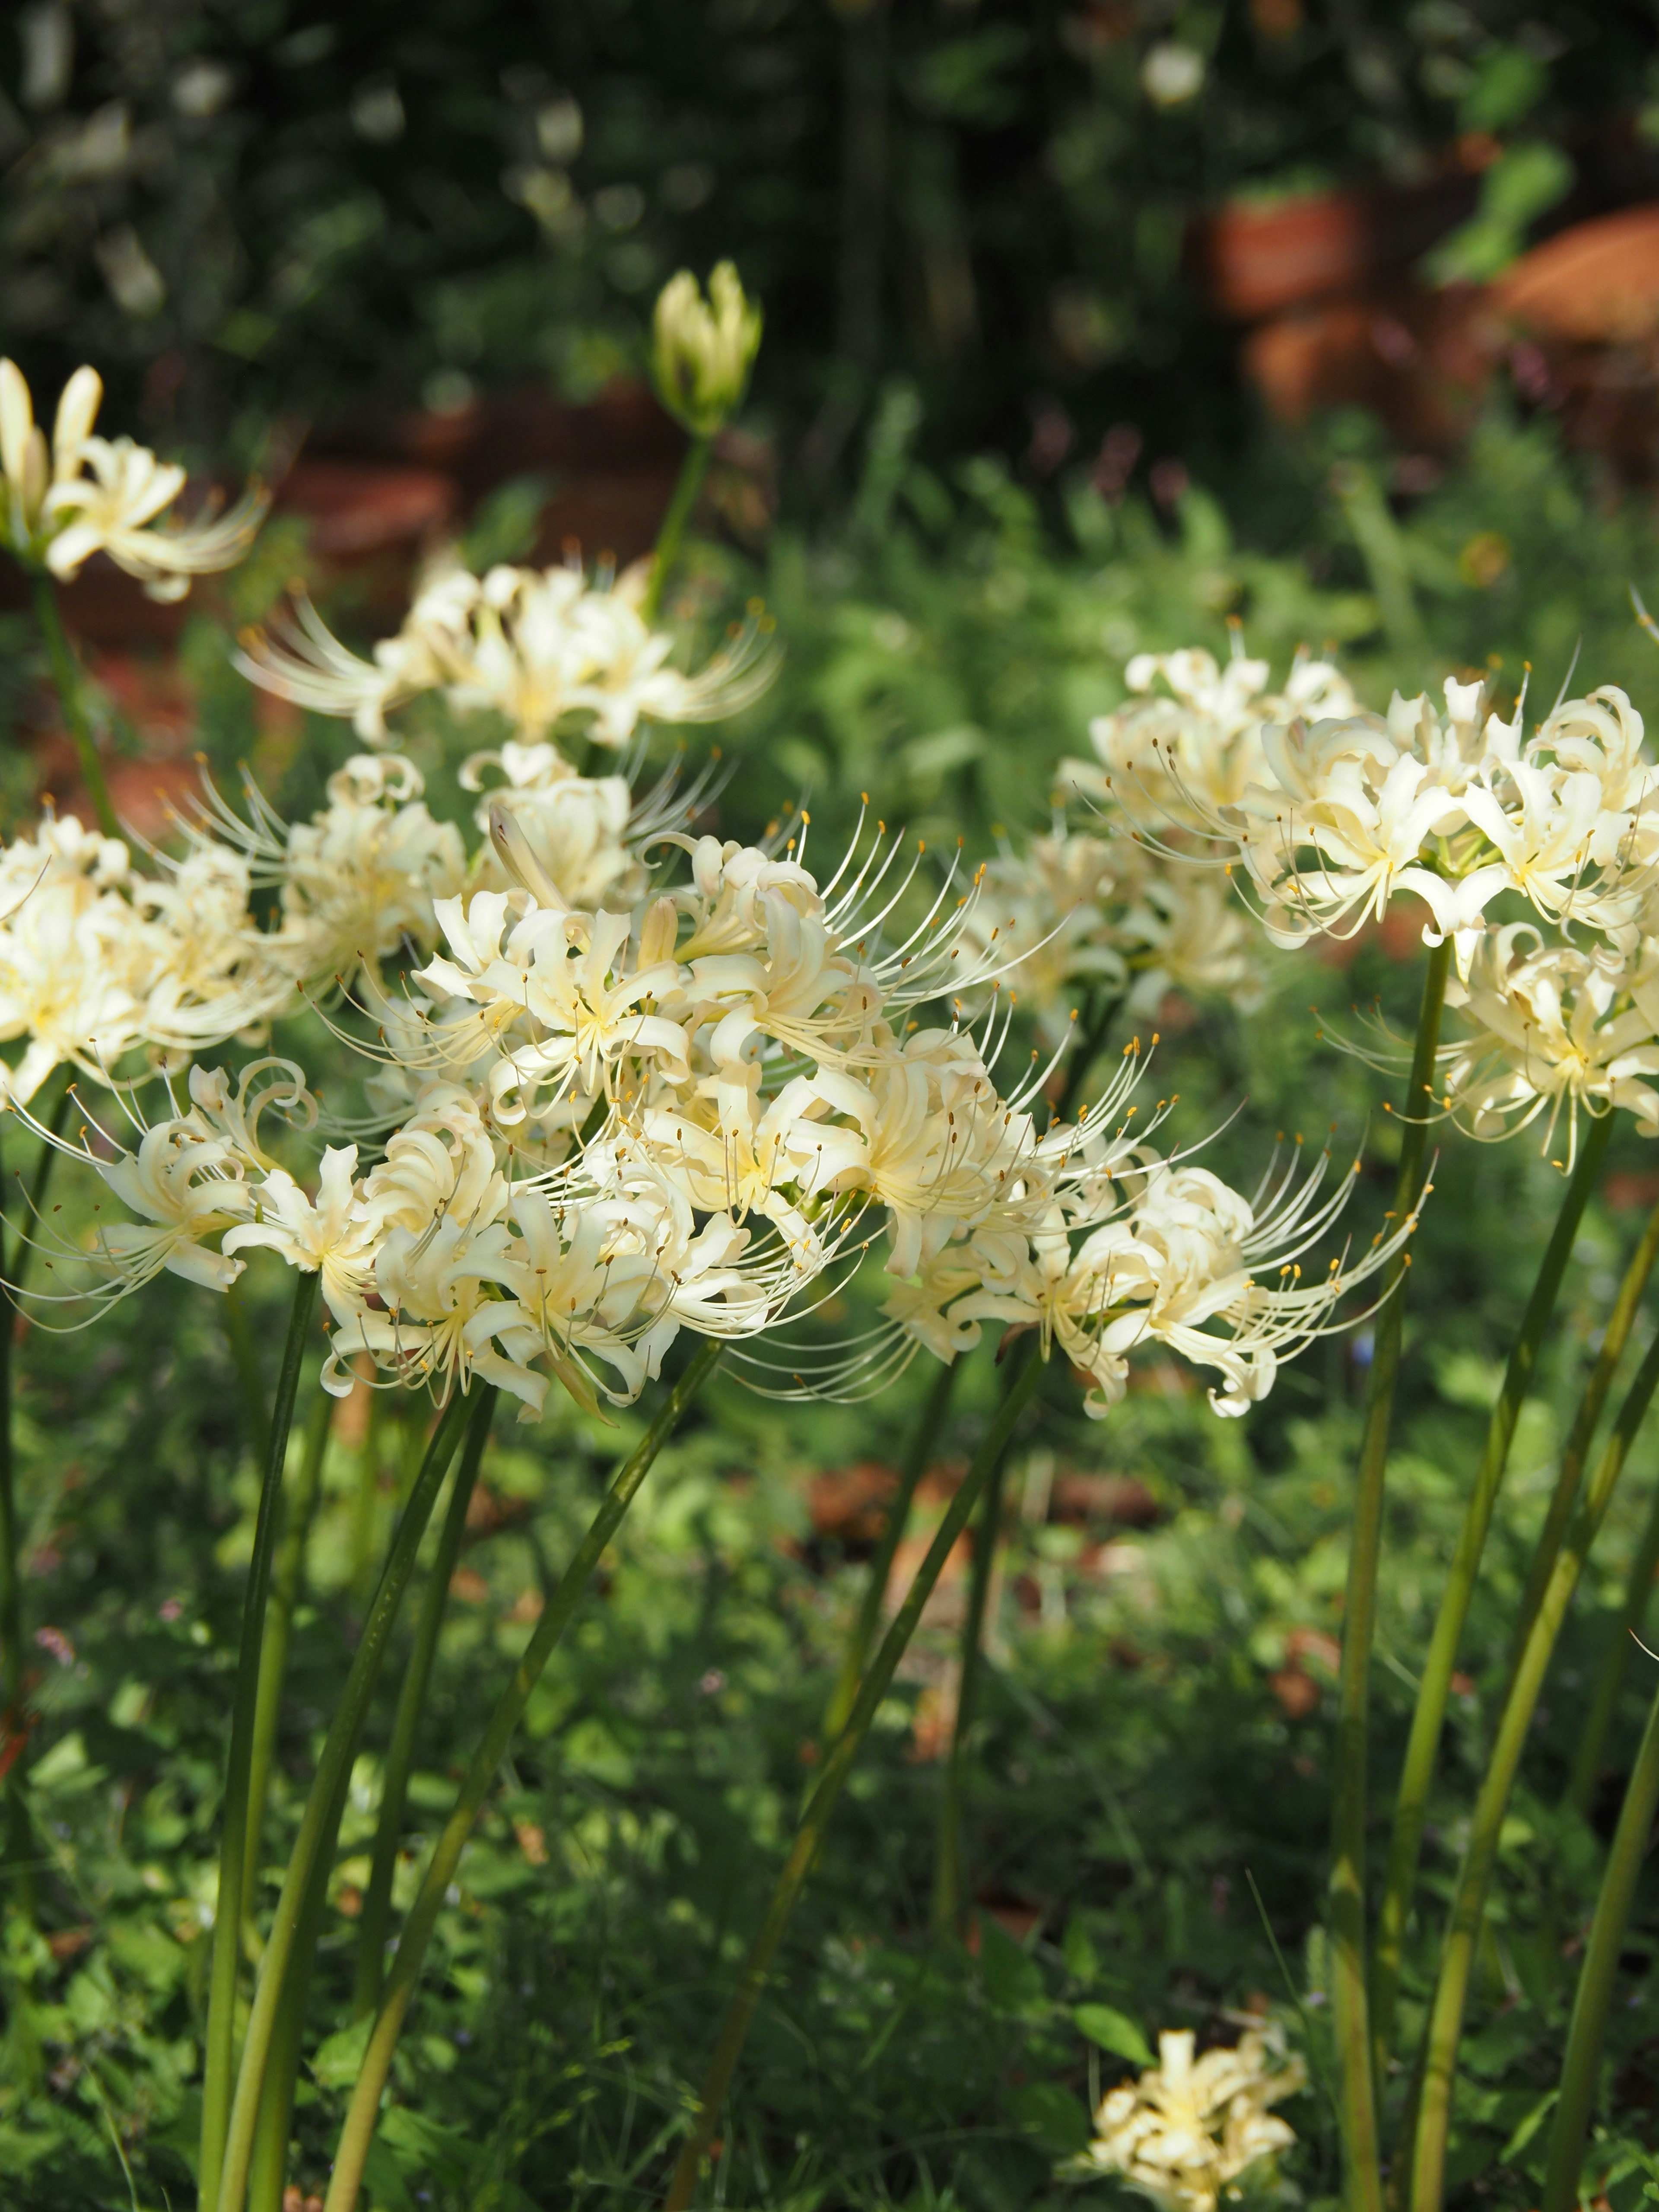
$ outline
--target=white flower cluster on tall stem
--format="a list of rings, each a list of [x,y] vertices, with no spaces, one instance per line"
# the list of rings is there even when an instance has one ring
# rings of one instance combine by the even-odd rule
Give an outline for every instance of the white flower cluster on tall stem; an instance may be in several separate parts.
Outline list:
[[[102,553],[143,585],[148,597],[165,603],[183,598],[195,576],[228,568],[246,556],[269,503],[262,489],[252,485],[233,507],[180,526],[163,522],[186,485],[185,471],[125,436],[110,441],[93,434],[104,390],[96,371],[83,366],[70,379],[59,399],[51,445],[36,422],[29,386],[12,361],[0,359],[0,475],[3,476],[0,539],[25,564],[72,581],[92,555]]]
[[[1155,1014],[1167,990],[1250,1010],[1261,1001],[1269,975],[1260,939],[1211,866],[1210,823],[1216,810],[1233,805],[1265,768],[1264,731],[1304,711],[1353,713],[1356,702],[1346,681],[1329,663],[1298,657],[1280,694],[1269,691],[1267,663],[1245,657],[1236,634],[1234,655],[1221,666],[1201,648],[1136,658],[1127,667],[1130,703],[1092,726],[1098,760],[1064,762],[1052,830],[1021,847],[1008,842],[987,872],[992,897],[985,910],[999,928],[1000,941],[1023,954],[1018,988],[1051,1036],[1059,1036],[1080,989],[1124,1003],[1132,1016]],[[1135,778],[1134,799],[1156,822],[1155,835],[1137,834],[1137,814],[1120,805],[1118,786],[1127,765]],[[1063,802],[1074,796],[1091,802],[1093,827],[1067,822]]]
[[[1131,664],[1132,688],[1167,687],[1092,727],[1097,763],[1073,769],[1077,787],[1130,821],[1129,839],[1158,851],[1170,866],[1223,871],[1257,913],[1266,938],[1283,948],[1352,937],[1403,896],[1419,901],[1426,944],[1453,940],[1456,969],[1446,997],[1462,1029],[1439,1048],[1437,1104],[1479,1139],[1498,1139],[1538,1123],[1552,1155],[1565,1127],[1562,1165],[1575,1158],[1581,1117],[1627,1109],[1639,1134],[1659,1133],[1659,768],[1644,757],[1644,720],[1624,690],[1610,685],[1559,703],[1527,736],[1524,688],[1507,720],[1495,710],[1491,683],[1446,679],[1443,703],[1395,695],[1384,715],[1360,710],[1332,671],[1301,661],[1278,698],[1266,693],[1264,665],[1236,658],[1226,673],[1195,650]],[[1504,907],[1531,911],[1528,921],[1504,919]]]
[[[401,629],[364,660],[337,641],[302,595],[293,623],[273,634],[246,632],[236,665],[252,680],[288,701],[319,714],[350,719],[360,738],[376,747],[389,742],[386,718],[393,709],[425,693],[440,691],[459,714],[490,710],[507,720],[520,744],[574,735],[611,751],[627,746],[641,720],[678,724],[723,720],[760,696],[776,673],[767,619],[753,614],[702,669],[690,676],[668,665],[673,640],[648,623],[641,610],[649,586],[649,562],[638,563],[619,575],[589,577],[574,563],[539,570],[502,564],[477,577],[447,554],[428,571]]]
[[[365,953],[353,988],[371,1033],[342,1012],[338,1034],[378,1064],[366,1088],[374,1109],[308,1166],[280,1163],[258,1139],[258,1113],[274,1103],[304,1132],[319,1117],[300,1069],[263,1060],[240,1079],[193,1066],[188,1097],[124,1146],[107,1130],[72,1145],[135,1218],[51,1256],[63,1299],[78,1261],[100,1306],[167,1271],[224,1289],[255,1247],[319,1274],[332,1327],[331,1387],[348,1387],[344,1364],[365,1354],[391,1381],[449,1392],[477,1373],[538,1411],[552,1377],[584,1404],[635,1396],[679,1331],[748,1340],[769,1331],[840,1258],[884,1237],[888,1318],[854,1356],[818,1362],[817,1389],[871,1388],[923,1346],[948,1359],[974,1342],[985,1319],[1035,1326],[1086,1380],[1096,1414],[1122,1395],[1130,1351],[1153,1341],[1221,1371],[1217,1409],[1238,1412],[1270,1387],[1277,1359],[1334,1324],[1337,1305],[1411,1234],[1407,1221],[1352,1267],[1337,1260],[1304,1287],[1300,1261],[1334,1223],[1348,1187],[1320,1201],[1321,1173],[1285,1175],[1248,1202],[1206,1170],[1161,1158],[1132,1128],[1139,1053],[1076,1121],[1037,1127],[1043,1068],[1005,1097],[994,1072],[1008,1024],[994,998],[973,1025],[930,1012],[992,983],[971,943],[981,884],[957,893],[953,873],[911,909],[924,859],[862,830],[827,884],[805,866],[806,819],[780,849],[662,830],[655,847],[684,860],[684,879],[652,884],[627,908],[566,901],[537,859],[504,890],[487,887],[445,846],[462,886],[440,896],[422,875],[434,840],[403,823],[414,806],[399,763],[367,757],[342,775],[319,834],[337,838],[338,894],[361,919],[376,900],[407,938],[431,927],[439,947],[392,991]],[[333,817],[380,809],[404,872],[350,862],[374,838]],[[339,927],[299,901],[267,939],[275,946]],[[520,855],[495,799],[485,845],[510,877]]]
[[[1235,2047],[1216,2046],[1196,2057],[1193,2031],[1165,2032],[1159,2036],[1159,2064],[1108,2094],[1096,2115],[1096,2138],[1071,2169],[1079,2175],[1112,2173],[1168,2212],[1214,2212],[1243,2176],[1296,2143],[1294,2130],[1270,2108],[1307,2087],[1306,2065],[1298,2055],[1288,2054],[1283,2028],[1277,2021],[1246,2029]]]

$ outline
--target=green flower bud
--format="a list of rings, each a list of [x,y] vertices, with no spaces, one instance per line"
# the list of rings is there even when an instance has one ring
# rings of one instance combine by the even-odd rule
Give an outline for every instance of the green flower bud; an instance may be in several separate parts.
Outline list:
[[[677,272],[659,294],[654,311],[652,365],[656,391],[664,406],[696,438],[713,437],[741,405],[762,334],[763,319],[759,306],[747,299],[733,264],[725,260],[714,268],[708,281],[707,301],[690,270]]]

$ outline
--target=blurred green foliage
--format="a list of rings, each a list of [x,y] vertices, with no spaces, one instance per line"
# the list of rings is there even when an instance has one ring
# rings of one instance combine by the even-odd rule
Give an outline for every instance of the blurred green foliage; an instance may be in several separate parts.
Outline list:
[[[1024,446],[1035,412],[1062,401],[1090,440],[1123,418],[1212,475],[1231,462],[1248,418],[1236,392],[1231,347],[1182,271],[1188,222],[1227,197],[1434,174],[1461,133],[1486,133],[1514,150],[1492,172],[1456,268],[1483,275],[1572,184],[1581,212],[1653,189],[1644,120],[1657,94],[1651,13],[1637,0],[1367,0],[1335,9],[1302,0],[1067,0],[907,6],[799,0],[579,0],[534,10],[504,0],[365,0],[346,10],[273,0],[30,0],[0,24],[0,330],[28,372],[49,383],[85,357],[99,362],[149,436],[220,456],[229,436],[246,452],[278,415],[383,421],[386,407],[457,404],[475,385],[533,379],[582,395],[636,360],[653,292],[674,267],[732,256],[769,314],[757,398],[811,473],[832,468],[884,376],[915,381],[938,450]]]

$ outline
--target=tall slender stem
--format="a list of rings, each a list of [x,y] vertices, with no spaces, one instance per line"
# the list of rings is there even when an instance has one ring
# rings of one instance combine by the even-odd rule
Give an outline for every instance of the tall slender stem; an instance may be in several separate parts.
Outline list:
[[[833,1741],[844,1726],[857,1694],[858,1685],[881,1618],[896,1555],[908,1523],[916,1490],[937,1444],[958,1363],[940,1365],[911,1434],[897,1486],[870,1564],[857,1617],[845,1648],[836,1686],[824,1717],[825,1740]]]
[[[1616,1719],[1635,1642],[1644,1626],[1659,1565],[1659,1490],[1656,1486],[1644,1533],[1628,1576],[1624,1600],[1598,1674],[1589,1716],[1580,1735],[1566,1796],[1566,1802],[1587,1819],[1590,1812],[1606,1751]]]
[[[28,1723],[26,1704],[27,1649],[22,1613],[21,1558],[22,1529],[16,1494],[13,1425],[15,1342],[21,1292],[31,1249],[29,1224],[40,1218],[55,1155],[55,1144],[44,1142],[18,1231],[8,1253],[3,1249],[3,1215],[0,1215],[0,1716],[10,1754],[4,1773],[5,1820],[0,1863],[11,1869],[11,1903],[31,1919],[34,1905],[30,1815],[27,1802]],[[68,1085],[59,1093],[48,1126],[51,1139],[59,1135],[72,1098]]]
[[[83,678],[63,625],[52,578],[41,570],[30,577],[36,618],[46,644],[53,678],[100,831],[108,838],[122,836],[97,751],[87,708]]]
[[[1621,1281],[1562,1457],[1543,1527],[1535,1546],[1516,1619],[1510,1669],[1518,1664],[1530,1627],[1544,1596],[1583,1482],[1583,1472],[1611,1385],[1659,1255],[1659,1206],[1655,1206]]]
[[[301,1941],[313,1875],[326,1880],[325,1861],[339,1820],[363,1718],[429,1516],[469,1411],[476,1411],[458,1389],[436,1427],[375,1590],[338,1705],[330,1728],[292,1850],[260,1966],[232,2102],[217,2193],[218,2212],[241,2212],[261,2098],[266,2088],[279,2013],[297,1960],[301,1975],[309,1965]]]
[[[298,1272],[276,1391],[243,1608],[222,1809],[218,1888],[210,1965],[199,2177],[199,2202],[204,2212],[211,2212],[216,2199],[227,2135],[250,1804],[250,1790],[262,1644],[289,1431],[320,1278],[315,1272]]]
[[[488,1435],[487,1425],[474,1425],[468,1434],[423,1595],[389,1745],[369,1878],[360,1917],[354,2012],[357,2016],[377,2008],[383,1981],[385,1946],[410,1773],[445,1609]]]
[[[960,1642],[957,1697],[937,1811],[934,1888],[930,1915],[934,1940],[946,1942],[957,1933],[963,1902],[964,1871],[963,1814],[966,1783],[967,1750],[982,1660],[981,1646],[995,1553],[1001,1528],[1006,1452],[1005,1448],[990,1469],[975,1527],[968,1596]],[[1009,1377],[1011,1387],[1018,1387],[1019,1374]]]
[[[619,1471],[556,1589],[552,1592],[514,1675],[499,1700],[465,1775],[403,1929],[340,2136],[325,2204],[325,2212],[353,2212],[392,2060],[440,1911],[467,1841],[537,1682],[561,1638],[601,1558],[659,1451],[721,1357],[722,1343],[710,1339],[701,1345],[634,1453]]]
[[[694,436],[687,447],[677,483],[658,533],[648,582],[641,612],[647,624],[658,617],[666,581],[677,561],[684,532],[698,496],[712,450],[711,438]]]
[[[1330,1923],[1334,2029],[1340,2076],[1346,2198],[1350,2212],[1382,2212],[1382,2186],[1368,2004],[1365,1878],[1370,1657],[1375,1628],[1387,1458],[1402,1335],[1406,1255],[1390,1264],[1376,1323],[1348,1566],[1340,1682],[1330,1884]],[[1404,1114],[1395,1212],[1397,1220],[1410,1215],[1422,1194],[1432,1075],[1452,948],[1449,939],[1431,951],[1424,985]]]
[[[269,1788],[293,1620],[303,1570],[306,1547],[320,1486],[321,1472],[336,1400],[319,1388],[307,1421],[301,1467],[291,1494],[285,1502],[276,1552],[260,1662],[249,1786],[248,1834],[242,1909],[244,1921],[251,1917],[254,1904]]]
[[[1559,2089],[1548,2148],[1541,2212],[1574,2212],[1594,2103],[1603,2038],[1623,1942],[1659,1802],[1659,1698],[1656,1692],[1628,1784],[1596,1905],[1572,2009]]]
[[[1042,1373],[1036,1338],[1022,1342],[1009,1388],[862,1684],[848,1724],[829,1753],[821,1779],[804,1812],[726,2014],[690,2129],[682,2146],[665,2202],[665,2212],[686,2212],[757,2002],[793,1907],[811,1869],[836,1802],[944,1565],[1006,1449],[1011,1434]],[[325,2212],[345,2212],[330,2204]]]
[[[1463,1863],[1442,1951],[1426,2037],[1412,2168],[1412,2212],[1441,2212],[1457,2056],[1468,1990],[1484,1916],[1486,1896],[1513,1784],[1562,1620],[1659,1377],[1659,1337],[1656,1332],[1633,1381],[1557,1554],[1540,1601],[1526,1630],[1473,1815]]]
[[[1510,1357],[1470,1495],[1419,1682],[1395,1815],[1386,1877],[1378,1911],[1370,1999],[1376,2077],[1382,2081],[1390,2056],[1406,1927],[1414,1890],[1428,1801],[1459,1644],[1521,1409],[1533,1382],[1540,1349],[1590,1193],[1599,1176],[1612,1124],[1611,1114],[1592,1122],[1562,1202]]]

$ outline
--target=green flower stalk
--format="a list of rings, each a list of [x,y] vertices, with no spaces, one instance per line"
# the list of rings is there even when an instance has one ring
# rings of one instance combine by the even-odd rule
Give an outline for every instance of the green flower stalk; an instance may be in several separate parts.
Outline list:
[[[1539,1604],[1526,1625],[1514,1672],[1473,1815],[1462,1871],[1443,1947],[1428,2026],[1411,2172],[1411,2212],[1441,2212],[1458,2052],[1468,1992],[1503,1825],[1516,1777],[1561,1624],[1659,1378],[1659,1334],[1656,1335],[1632,1382],[1565,1538],[1557,1549]]]
[[[945,1942],[959,1933],[964,1899],[965,1875],[963,1815],[966,1795],[969,1745],[983,1660],[982,1642],[996,1549],[1001,1532],[1006,1454],[1006,1437],[991,1468],[974,1533],[968,1600],[961,1636],[957,1695],[937,1815],[934,1886],[930,1915],[933,1940]],[[1023,1370],[1010,1376],[1010,1388],[1018,1388]]]
[[[1380,2081],[1390,2057],[1406,1927],[1416,1881],[1429,1795],[1461,1637],[1521,1410],[1533,1382],[1542,1344],[1590,1193],[1599,1176],[1613,1123],[1611,1114],[1592,1121],[1565,1193],[1505,1370],[1422,1671],[1396,1804],[1385,1883],[1379,1905],[1370,2002],[1376,2073]]]
[[[54,1156],[53,1144],[43,1143],[26,1208],[3,1272],[7,1287],[0,1297],[0,1713],[6,1723],[10,1754],[4,1773],[4,1826],[0,1862],[12,1871],[12,1903],[32,1917],[33,1897],[30,1830],[26,1788],[28,1749],[26,1700],[27,1655],[21,1595],[21,1527],[16,1496],[13,1424],[17,1307],[30,1250],[28,1224],[40,1218]],[[60,1092],[49,1126],[53,1139],[60,1133],[71,1098],[67,1085]],[[5,1223],[0,1215],[0,1242]]]
[[[376,2009],[383,1979],[385,1943],[392,1910],[392,1893],[419,1722],[423,1711],[451,1583],[459,1558],[488,1435],[487,1424],[469,1431],[424,1591],[396,1712],[386,1761],[371,1864],[360,1922],[354,2014],[361,2015]]]
[[[868,1568],[858,1614],[843,1652],[841,1668],[824,1721],[824,1739],[832,1743],[846,1725],[881,1617],[896,1554],[908,1524],[915,1492],[939,1436],[958,1362],[939,1366],[910,1438],[896,1489]]]
[[[308,1929],[314,1877],[325,1881],[328,1860],[368,1705],[433,1506],[472,1405],[457,1390],[441,1418],[386,1559],[323,1751],[292,1852],[260,1966],[217,2172],[216,2197],[204,2202],[222,2212],[242,2212],[261,2101],[272,2087],[281,2013],[295,1981],[302,1983],[309,1970]],[[204,2184],[210,2172],[204,2157]]]
[[[315,1270],[296,1272],[288,1334],[279,1374],[242,1613],[241,1632],[222,1809],[218,1892],[212,1942],[199,2170],[199,2205],[208,2212],[217,2203],[229,2124],[237,1990],[261,1656],[289,1426],[320,1279]]]
[[[294,1615],[302,1581],[306,1548],[320,1490],[320,1479],[336,1401],[319,1389],[308,1417],[300,1468],[290,1495],[284,1501],[281,1534],[276,1552],[262,1652],[249,1790],[248,1836],[242,1915],[246,1923],[253,1911],[270,1784]]]
[[[1593,2111],[1601,2055],[1620,1958],[1642,1867],[1649,1851],[1656,1812],[1659,1810],[1659,1693],[1656,1693],[1626,1791],[1600,1892],[1575,1997],[1560,2086],[1549,2142],[1541,2212],[1573,2212],[1577,2203],[1586,2138]]]
[[[1659,1488],[1656,1491],[1647,1522],[1628,1574],[1624,1598],[1597,1675],[1588,1720],[1580,1734],[1565,1802],[1588,1820],[1618,1712],[1633,1651],[1644,1627],[1659,1567]]]
[[[354,2212],[391,2064],[440,1911],[467,1842],[536,1684],[561,1639],[599,1561],[659,1451],[716,1365],[725,1347],[715,1339],[702,1341],[635,1452],[620,1470],[569,1565],[547,1603],[509,1684],[498,1701],[434,1850],[398,1941],[338,2142],[325,2212]]]
[[[733,264],[720,262],[709,276],[707,300],[691,271],[681,270],[664,287],[654,307],[651,365],[653,386],[664,408],[687,430],[691,441],[659,535],[642,614],[647,622],[653,621],[706,471],[713,440],[742,405],[762,336],[763,312],[745,294]]]
[[[1409,1255],[1403,1252],[1389,1265],[1376,1323],[1349,1559],[1340,1683],[1330,1891],[1330,1925],[1335,2039],[1340,2074],[1346,2198],[1350,2212],[1382,2212],[1383,2202],[1368,1992],[1365,1881],[1370,1656],[1375,1631],[1387,1457],[1401,1346],[1404,1279]],[[1396,1218],[1411,1214],[1423,1196],[1431,1089],[1452,951],[1449,939],[1431,952],[1423,991],[1404,1115],[1395,1203]]]

